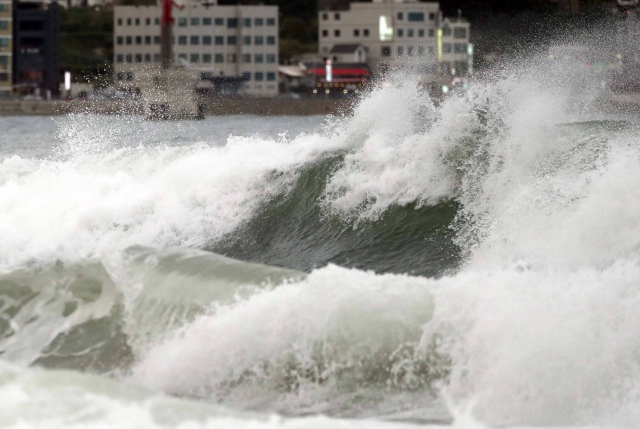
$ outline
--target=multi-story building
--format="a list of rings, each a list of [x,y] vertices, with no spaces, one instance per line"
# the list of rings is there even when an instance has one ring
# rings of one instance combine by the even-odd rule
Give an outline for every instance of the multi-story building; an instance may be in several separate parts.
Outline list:
[[[2,0],[0,3],[0,97],[6,97],[10,95],[12,91],[12,81],[13,33],[12,4],[11,0]]]
[[[272,96],[278,94],[278,6],[222,6],[191,3],[186,5],[182,10],[174,10],[175,22],[173,29],[173,51],[175,59],[212,76],[244,77],[244,93],[257,96]],[[160,26],[161,8],[157,6],[116,6],[114,14],[114,66],[117,80],[135,79],[135,70],[160,65]]]
[[[14,2],[14,20],[13,39],[14,43],[13,58],[13,79],[15,91],[22,93],[35,93],[45,97],[54,97],[58,95],[60,78],[59,41],[60,14],[57,3]]]
[[[468,69],[460,67],[456,69],[453,63],[460,65],[463,60],[468,62],[469,48],[469,23],[461,19],[453,20],[442,20],[438,2],[419,2],[415,0],[373,0],[373,2],[351,2],[349,10],[319,10],[319,44],[320,56],[333,59],[332,51],[340,50],[339,45],[360,45],[365,49],[370,66],[377,71],[383,70],[394,64],[415,64],[424,65],[423,70],[427,73],[446,73],[450,71],[463,71]]]

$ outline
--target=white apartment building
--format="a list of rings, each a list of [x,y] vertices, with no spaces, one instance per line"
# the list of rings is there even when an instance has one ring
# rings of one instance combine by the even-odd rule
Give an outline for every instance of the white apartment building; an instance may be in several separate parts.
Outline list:
[[[244,90],[246,94],[258,96],[273,96],[278,94],[278,54],[279,50],[278,27],[278,6],[223,6],[192,3],[187,5],[181,10],[174,8],[175,22],[173,28],[173,52],[176,58],[189,62],[193,67],[215,76],[226,76],[245,77]],[[117,80],[135,80],[135,70],[160,64],[160,28],[161,6],[115,6],[114,11],[114,67]]]
[[[424,63],[428,69],[435,73],[436,65],[440,64],[439,71],[466,70],[461,67],[457,70],[452,64],[458,61],[467,61],[469,38],[469,23],[461,20],[442,20],[438,2],[419,2],[415,0],[373,0],[373,2],[354,2],[350,4],[350,9],[345,11],[319,11],[319,53],[324,58],[333,58],[332,52],[340,45],[361,45],[366,51],[369,64],[372,68],[380,70],[393,64],[412,63]],[[461,49],[461,44],[465,45],[463,55]]]

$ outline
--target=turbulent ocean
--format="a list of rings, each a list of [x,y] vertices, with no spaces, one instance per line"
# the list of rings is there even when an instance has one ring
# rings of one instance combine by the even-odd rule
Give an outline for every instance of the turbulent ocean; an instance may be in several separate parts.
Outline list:
[[[600,107],[595,84],[587,79],[568,81],[527,71],[499,73],[436,105],[415,85],[400,78],[365,94],[345,117],[211,117],[199,122],[149,122],[129,116],[0,117],[0,377],[0,428],[390,428],[453,424],[456,428],[566,426],[637,428],[640,418],[640,117]]]

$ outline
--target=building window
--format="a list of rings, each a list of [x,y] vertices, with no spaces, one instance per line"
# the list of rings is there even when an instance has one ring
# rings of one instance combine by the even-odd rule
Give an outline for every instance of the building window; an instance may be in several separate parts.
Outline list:
[[[444,43],[443,46],[443,52],[448,54],[452,52],[452,44],[450,43]]]
[[[118,26],[122,26],[123,22],[121,18],[118,18],[117,20],[117,24]],[[4,11],[5,10],[0,10],[0,11]]]
[[[249,72],[243,72],[242,76],[244,81],[250,81],[251,79],[251,73]]]
[[[397,36],[399,37],[403,37],[404,35],[404,33],[403,29],[397,29]]]
[[[397,14],[397,18],[398,20],[402,20],[404,19],[404,15],[403,12],[398,12]]]
[[[211,45],[212,41],[212,37],[210,36],[203,36],[202,39],[202,44],[205,45]]]
[[[193,26],[197,26],[201,23],[200,22],[199,18],[195,17],[192,17],[190,20],[190,25]]]
[[[256,18],[255,21],[255,26],[263,26],[264,22],[263,18]]]
[[[354,37],[359,37],[360,35],[360,30],[358,29],[354,29],[353,32]]]
[[[334,15],[334,19],[336,20],[340,20],[341,18],[340,13],[335,13]]]
[[[462,27],[454,27],[454,38],[459,39],[465,39],[467,36],[467,32],[466,28]]]
[[[251,36],[243,36],[243,45],[250,45],[251,43]]]
[[[322,37],[328,37],[328,30],[322,30]]]
[[[215,18],[214,20],[214,24],[217,26],[223,26],[224,24],[224,19],[222,18]]]
[[[267,81],[275,81],[275,73],[273,72],[268,72],[267,75]]]
[[[237,55],[235,54],[227,54],[227,62],[230,63],[236,63],[237,61]]]
[[[454,52],[457,53],[466,53],[467,49],[467,44],[463,43],[456,43],[454,46]]]
[[[118,45],[122,45],[123,43],[123,38],[122,36],[118,36],[117,39],[117,43]]]
[[[179,57],[177,58],[186,60],[187,58],[187,54],[183,53],[182,53],[177,56]]]
[[[127,21],[127,26],[131,26],[132,22],[131,18],[128,18]]]
[[[435,31],[434,29],[430,29],[429,32],[429,37],[434,37],[435,35]]]
[[[193,45],[198,45],[199,43],[199,36],[195,35],[192,35],[190,38],[190,44]]]
[[[435,13],[429,13],[429,20],[433,20],[431,21],[435,20]]]
[[[145,54],[145,62],[149,63],[150,61],[151,63],[151,54]]]
[[[251,54],[243,54],[243,62],[246,63],[251,63]]]
[[[126,54],[125,59],[126,63],[131,63],[132,61],[132,54]]]
[[[263,45],[264,43],[264,37],[262,36],[255,36],[255,40],[254,41],[255,45]]]
[[[146,45],[150,45],[152,42],[151,36],[145,36],[145,43]]]
[[[364,37],[368,37],[369,35],[369,29],[364,29],[363,32]]]
[[[159,43],[160,45],[160,36],[154,36],[154,44],[158,45]]]
[[[414,37],[414,29],[408,29],[407,32],[407,37]]]
[[[155,18],[155,25],[159,25],[160,23],[160,18]]]
[[[224,61],[224,55],[222,54],[215,54],[215,63],[223,63]]]
[[[398,56],[402,56],[404,53],[404,51],[403,46],[398,46],[397,49],[397,54]]]
[[[263,81],[264,79],[264,73],[262,72],[256,72],[254,76],[254,80],[257,81]]]
[[[135,40],[136,45],[141,45],[142,43],[142,38],[141,36],[137,36],[136,35]]]
[[[382,46],[381,49],[381,55],[384,56],[390,56],[391,54],[391,47],[387,46]]]
[[[227,44],[230,45],[236,45],[237,43],[237,37],[235,36],[228,36],[227,39]]]
[[[124,74],[123,72],[120,72],[116,73],[116,78],[118,81],[122,81],[124,78]]]
[[[336,37],[340,37],[341,32],[339,31],[341,30],[338,29],[334,30],[334,36]]]
[[[186,45],[187,43],[187,36],[183,35],[182,35],[178,37],[178,44],[181,45]]]
[[[133,72],[126,72],[125,77],[126,75],[126,81],[132,81],[133,79]]]
[[[224,36],[215,36],[215,45],[224,45]]]
[[[274,54],[267,54],[266,61],[267,59],[267,63],[275,63],[276,59],[276,55]]]
[[[263,63],[264,61],[264,55],[262,54],[255,54],[254,58],[254,62],[257,63]]]
[[[126,39],[126,43],[127,45],[131,45],[132,43],[132,38],[131,36],[127,36]]]
[[[424,13],[420,12],[409,12],[408,15],[408,21],[413,22],[422,22],[425,20],[424,17]]]
[[[266,22],[267,24],[267,26],[274,26],[276,25],[276,21],[275,18],[268,18]]]
[[[135,61],[137,63],[141,63],[142,61],[142,54],[136,54]]]
[[[210,54],[203,54],[202,58],[202,62],[205,63],[211,63],[212,57],[212,55]]]
[[[252,22],[251,18],[244,18],[243,21],[243,26],[246,27],[251,27],[251,20]]]
[[[407,49],[407,54],[408,56],[412,56],[414,52],[414,48],[413,46],[409,46]]]
[[[425,47],[421,46],[419,47],[418,48],[418,55],[420,56],[424,56],[424,48]]]
[[[425,33],[424,29],[419,29],[418,32],[418,37],[424,37],[425,35]]]
[[[327,13],[323,13],[322,16],[322,20],[327,21],[328,19],[328,15]]]
[[[236,18],[228,18],[227,21],[227,27],[230,28],[237,28],[238,26],[238,19]]]
[[[202,21],[202,25],[205,26],[211,26],[212,24],[212,19],[210,18],[203,18]]]
[[[432,46],[428,47],[428,52],[431,54],[435,53],[434,52],[434,48],[435,47]]]
[[[145,22],[145,26],[146,24],[147,26],[151,25],[151,20],[150,18],[146,18]]]
[[[135,25],[138,26],[140,25],[140,20],[141,19],[137,18],[135,20]]]
[[[178,21],[178,26],[181,27],[186,27],[187,25],[187,18],[179,18]]]
[[[123,55],[118,53],[116,62],[118,63],[122,63],[124,59]]]
[[[154,54],[154,62],[158,63],[161,62],[161,55],[159,54]]]
[[[451,34],[452,32],[450,27],[449,26],[445,26],[444,28],[443,26],[443,36],[447,36],[445,37],[451,36]]]
[[[190,62],[193,63],[198,63],[199,61],[199,54],[191,54],[190,57]]]

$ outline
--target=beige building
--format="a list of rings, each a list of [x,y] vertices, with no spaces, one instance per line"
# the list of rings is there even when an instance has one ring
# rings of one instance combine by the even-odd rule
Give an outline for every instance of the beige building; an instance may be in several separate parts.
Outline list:
[[[181,10],[174,9],[175,22],[173,28],[173,52],[176,58],[191,67],[214,76],[227,76],[244,77],[244,92],[249,95],[262,96],[273,96],[278,94],[278,6],[222,6],[191,3]],[[157,6],[115,6],[114,11],[114,66],[117,80],[135,80],[135,70],[160,64],[160,25],[161,8]]]
[[[10,95],[12,91],[12,68],[13,36],[12,1],[2,0],[0,3],[0,97],[6,97]]]
[[[430,73],[467,70],[461,66],[456,70],[454,64],[464,60],[468,62],[469,24],[460,20],[442,20],[438,2],[419,2],[415,0],[375,0],[371,2],[352,2],[349,10],[319,11],[319,53],[324,58],[340,59],[334,52],[343,50],[342,45],[361,45],[365,50],[369,64],[375,70],[383,70],[391,65],[414,64],[423,64],[425,71]]]

